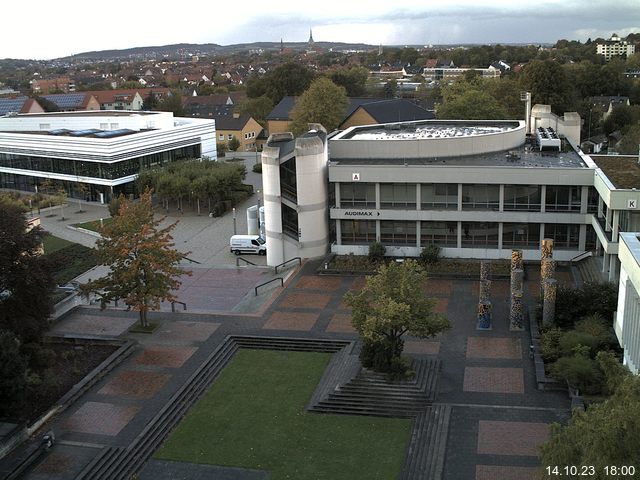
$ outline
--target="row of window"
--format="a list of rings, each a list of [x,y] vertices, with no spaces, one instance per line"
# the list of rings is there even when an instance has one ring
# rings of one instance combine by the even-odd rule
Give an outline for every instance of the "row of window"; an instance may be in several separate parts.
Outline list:
[[[504,185],[503,211],[542,211],[542,187],[538,185]],[[462,184],[461,205],[463,210],[500,210],[500,185],[490,184]],[[458,210],[458,184],[419,184],[421,209],[435,209]],[[380,183],[380,209],[417,209],[417,184],[405,183]],[[544,201],[545,211],[558,211],[581,212],[581,186],[547,186]],[[376,185],[372,183],[340,183],[340,200],[338,208],[376,208]],[[593,187],[589,187],[588,204],[588,213],[597,211],[598,194]]]
[[[0,166],[9,168],[62,174],[107,179],[116,179],[136,174],[143,168],[148,168],[179,160],[200,157],[201,146],[199,145],[189,146],[112,163],[92,162],[85,161],[9,154],[0,153]]]
[[[245,140],[256,137],[256,133],[254,131],[250,132],[244,133],[244,138]],[[224,141],[226,136],[222,133],[219,134],[219,139],[220,141]],[[235,136],[232,134],[227,134],[227,140],[232,140]]]
[[[458,247],[458,222],[445,222],[423,221],[417,226],[415,221],[406,221],[382,220],[380,224],[380,240],[384,245],[405,246],[416,246],[418,227],[420,232],[420,245],[436,244],[441,247]],[[499,222],[460,222],[461,244],[462,248],[498,248],[499,232]],[[541,223],[502,223],[502,248],[539,248],[540,240]],[[341,244],[346,245],[368,245],[376,240],[376,221],[368,220],[340,220],[341,232]],[[578,249],[580,225],[556,224],[544,224],[544,237],[554,239],[554,248],[565,249]],[[594,244],[589,246],[595,247],[595,237],[587,240]]]

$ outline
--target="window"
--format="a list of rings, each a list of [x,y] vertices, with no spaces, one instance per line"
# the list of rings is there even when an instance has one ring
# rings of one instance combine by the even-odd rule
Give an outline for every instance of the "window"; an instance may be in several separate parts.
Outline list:
[[[545,228],[544,233],[546,238],[550,238],[554,240],[554,248],[561,249],[577,249],[579,244],[579,225],[561,224],[545,224]]]
[[[581,205],[581,186],[546,186],[546,194],[545,211],[568,211],[579,212]]]
[[[498,223],[480,222],[462,222],[462,248],[498,248]]]
[[[367,245],[376,241],[376,222],[371,220],[340,220],[341,224],[342,245]]]
[[[589,186],[588,189],[588,200],[587,213],[597,213],[598,205],[599,195],[595,187]]]
[[[457,222],[442,222],[422,221],[420,225],[421,233],[421,246],[423,247],[430,244],[434,244],[443,247],[457,247]]]
[[[298,217],[297,211],[288,206],[282,203],[281,207],[282,217],[282,223],[283,233],[288,236],[297,240],[298,240],[299,236]]]
[[[504,211],[541,211],[541,187],[537,185],[505,185],[504,190]]]
[[[411,184],[400,183],[396,184],[380,184],[380,204],[381,208],[398,209],[416,209],[416,184]]]
[[[223,141],[224,139],[224,134],[219,134],[219,140]]]
[[[340,183],[340,208],[358,207],[371,208],[376,208],[375,189],[375,184],[371,183],[362,183],[356,182],[354,183]]]
[[[234,138],[233,134],[228,134],[228,140],[232,140]]]
[[[416,246],[416,222],[412,221],[380,221],[381,238],[381,242],[386,245],[409,245]]]
[[[462,189],[462,210],[499,210],[499,185],[469,184],[463,184]]]
[[[103,130],[108,130],[108,128],[109,124],[107,123],[100,123],[100,129]]]
[[[440,209],[457,210],[458,206],[458,184],[421,184],[421,209]]]
[[[503,229],[502,244],[504,248],[519,247],[525,247],[538,248],[540,244],[540,224],[525,224],[503,223]]]

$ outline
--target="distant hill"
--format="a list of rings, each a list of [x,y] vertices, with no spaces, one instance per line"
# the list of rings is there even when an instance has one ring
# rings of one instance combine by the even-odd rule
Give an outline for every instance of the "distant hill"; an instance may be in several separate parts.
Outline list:
[[[160,46],[136,47],[127,49],[94,51],[81,53],[58,59],[59,60],[113,60],[137,58],[145,58],[180,57],[190,54],[194,55],[229,54],[252,50],[277,51],[281,48],[280,42],[252,42],[254,43],[235,44],[225,46],[211,43],[207,44],[176,44]],[[324,50],[369,50],[378,47],[360,43],[322,42],[316,42],[315,47]],[[284,42],[282,46],[287,49],[304,50],[309,46],[306,42]]]

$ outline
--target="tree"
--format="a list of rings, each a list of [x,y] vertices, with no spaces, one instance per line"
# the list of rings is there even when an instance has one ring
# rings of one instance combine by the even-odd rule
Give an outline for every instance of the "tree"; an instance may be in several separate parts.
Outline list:
[[[45,258],[41,255],[41,249],[43,232],[39,226],[30,228],[24,216],[23,210],[15,204],[11,204],[0,199],[0,329],[11,331],[24,343],[37,340],[46,327],[49,314],[51,313],[51,295],[53,287],[53,280]]]
[[[556,424],[552,425],[550,440],[541,447],[542,465],[570,465],[577,466],[579,470],[581,466],[593,466],[595,471],[588,478],[604,480],[613,476],[607,476],[605,468],[615,465],[634,465],[636,469],[635,475],[629,475],[628,479],[638,474],[637,468],[640,463],[640,406],[640,376],[628,374],[621,381],[613,396],[601,403],[589,405],[586,411],[575,410],[567,426]]]
[[[76,184],[76,186],[79,196],[79,209],[77,213],[81,213],[83,212],[82,207],[82,201],[87,199],[88,194],[89,194],[91,189],[89,184],[83,183],[81,182]]]
[[[247,96],[254,98],[266,95],[272,100],[273,104],[277,104],[285,96],[297,96],[303,93],[310,85],[314,77],[314,73],[301,64],[292,62],[289,62],[279,66],[272,71],[259,78],[255,77],[250,79],[247,83]]]
[[[166,97],[156,106],[155,110],[162,111],[173,112],[174,116],[182,116],[184,112],[183,113],[182,97],[178,91],[172,91],[170,95]]]
[[[343,119],[348,105],[348,101],[344,87],[337,86],[330,80],[326,78],[319,78],[313,82],[309,88],[298,99],[291,113],[292,122],[291,127],[294,133],[300,134],[306,131],[308,123],[319,123],[330,132],[337,127]]]
[[[562,114],[572,108],[573,91],[562,65],[553,60],[535,60],[526,65],[521,76],[521,84],[524,89],[532,93],[532,104],[545,104],[550,105],[553,111]]]
[[[350,292],[345,295],[345,302],[352,307],[352,324],[364,340],[363,354],[361,358],[364,366],[370,366],[379,371],[395,373],[402,368],[401,355],[404,343],[401,337],[406,333],[421,338],[430,338],[451,327],[449,322],[443,315],[433,312],[435,301],[426,297],[423,290],[426,277],[425,271],[416,261],[409,259],[401,263],[393,262],[387,265],[381,265],[378,269],[376,275],[367,277],[365,286],[361,292],[357,293]],[[365,358],[370,355],[376,358]]]
[[[224,157],[228,149],[228,147],[226,143],[224,142],[218,142],[216,145],[217,155],[220,157]]]
[[[157,97],[154,95],[152,91],[149,91],[148,95],[146,97],[143,102],[142,109],[143,110],[153,110],[157,107],[158,103]]]
[[[240,142],[235,136],[230,140],[228,141],[227,145],[229,150],[233,152],[237,151],[240,146]]]
[[[83,290],[95,292],[99,298],[103,309],[109,301],[121,299],[130,307],[139,312],[141,326],[148,327],[147,312],[159,308],[161,301],[173,301],[177,298],[173,292],[177,291],[181,284],[179,276],[191,273],[180,268],[178,264],[188,253],[183,254],[177,251],[172,240],[171,232],[178,223],[175,222],[166,227],[159,227],[164,218],[155,219],[152,207],[151,190],[147,189],[137,203],[120,195],[120,214],[100,230],[102,237],[96,244],[98,258],[102,264],[110,266],[110,271],[106,276],[83,285]]]
[[[437,119],[504,119],[506,114],[494,97],[483,91],[471,89],[441,104],[437,110]]]
[[[270,97],[265,95],[255,98],[248,98],[240,104],[238,109],[241,114],[245,114],[250,116],[253,118],[264,127],[266,124],[266,118],[273,108],[274,104]]]
[[[640,146],[640,125],[634,125],[626,130],[626,132],[620,141],[619,147],[618,149],[621,154],[627,154],[634,155],[638,153]]]
[[[8,411],[9,405],[14,405],[19,402],[24,393],[26,387],[27,359],[20,349],[20,340],[10,331],[0,329],[0,417],[9,415],[12,412]]]
[[[353,97],[363,96],[366,92],[366,84],[369,74],[368,69],[360,66],[347,68],[340,68],[329,73],[329,77],[336,85],[344,87],[348,96]]]

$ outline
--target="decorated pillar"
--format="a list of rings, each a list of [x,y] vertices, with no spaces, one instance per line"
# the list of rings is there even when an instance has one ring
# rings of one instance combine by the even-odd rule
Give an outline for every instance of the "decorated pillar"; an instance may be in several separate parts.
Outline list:
[[[509,317],[510,323],[510,331],[522,331],[524,328],[524,318],[523,295],[522,291],[518,291],[516,292],[512,292],[511,297],[510,313]]]
[[[485,302],[490,300],[491,280],[481,280],[480,282],[479,293],[479,303]]]
[[[482,260],[480,264],[480,280],[491,280],[491,276],[492,266],[490,261],[488,261]]]
[[[553,324],[555,317],[556,299],[558,282],[554,279],[546,279],[543,284],[543,313],[542,318],[544,326],[549,326]]]
[[[553,254],[553,239],[546,238],[542,240],[541,245],[541,259],[548,258],[552,258]]]
[[[492,330],[491,320],[491,316],[492,306],[491,302],[487,300],[478,304],[477,329],[482,330]]]
[[[543,258],[541,261],[541,296],[544,295],[544,285],[546,280],[553,279],[555,277],[556,265],[556,261],[551,258]]]
[[[523,288],[524,270],[520,269],[512,269],[510,273],[510,293],[512,294],[516,292],[522,292]]]

